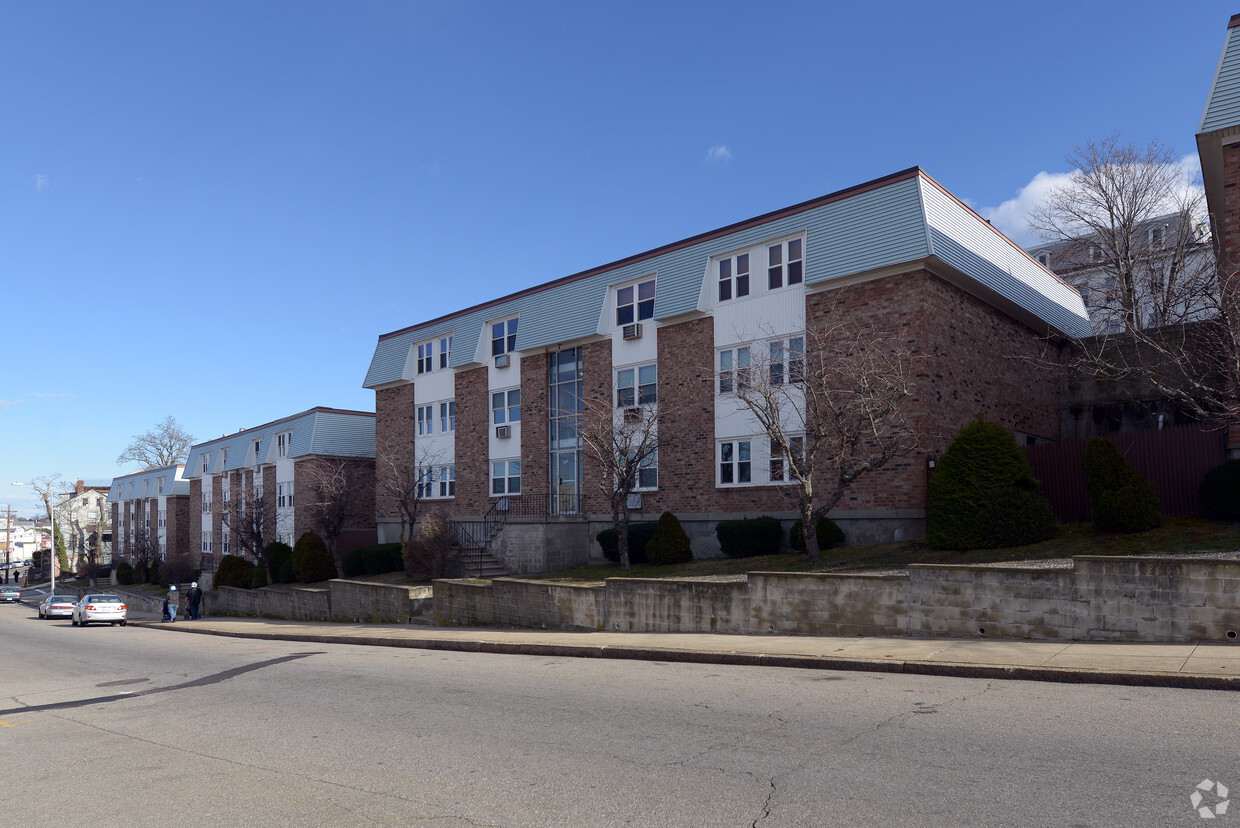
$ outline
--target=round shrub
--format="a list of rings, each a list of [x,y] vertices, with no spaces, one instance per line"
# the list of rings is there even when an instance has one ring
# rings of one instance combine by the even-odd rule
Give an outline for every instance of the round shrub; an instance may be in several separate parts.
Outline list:
[[[133,567],[127,562],[122,561],[117,565],[116,572],[118,585],[131,585],[135,583],[135,572]]]
[[[693,556],[690,539],[677,517],[669,511],[664,511],[657,522],[655,530],[646,547],[646,553],[650,563],[658,565],[685,563],[693,560]]]
[[[248,589],[258,589],[267,586],[269,581],[266,568],[255,564],[250,571],[248,581]]]
[[[287,584],[296,582],[296,576],[291,559],[282,562],[278,575],[278,582],[282,584]]]
[[[818,549],[822,551],[843,544],[845,540],[844,534],[836,523],[823,515],[818,521],[816,527]],[[806,547],[802,520],[797,520],[789,530],[789,545],[792,550],[805,551]]]
[[[657,527],[657,522],[641,522],[629,524],[629,556],[631,564],[648,563],[647,546]],[[607,529],[598,533],[596,538],[602,549],[606,559],[614,563],[619,563],[618,534],[615,529]]]
[[[156,560],[150,563],[146,573],[146,583],[152,585],[156,585],[160,584],[160,567],[159,562]]]
[[[292,562],[297,581],[304,583],[310,583],[332,579],[337,577],[335,564],[322,539],[315,532],[306,532],[297,540],[293,549]]]
[[[986,547],[988,543],[979,532],[979,515],[999,489],[1014,488],[1036,494],[1037,484],[1028,461],[1011,434],[999,424],[987,422],[980,417],[960,430],[940,459],[928,487],[927,541],[932,548],[949,549],[973,549]]]
[[[1095,528],[1102,531],[1125,533],[1145,531],[1162,526],[1162,510],[1157,490],[1150,481],[1135,474],[1127,484],[1116,490],[1103,492],[1093,505],[1092,514]]]
[[[1054,537],[1056,529],[1056,522],[1049,502],[1035,492],[1014,487],[1006,487],[992,492],[987,504],[978,513],[977,532],[987,547],[1001,548],[1025,545]]]
[[[1206,515],[1213,518],[1227,520],[1240,520],[1240,460],[1229,460],[1207,472],[1199,487],[1198,496]]]
[[[348,578],[367,574],[372,575],[403,570],[402,544],[398,542],[372,545],[355,549],[348,554],[343,563],[343,575]]]
[[[357,548],[352,551],[346,556],[342,566],[342,574],[346,577],[355,577],[361,575],[366,574],[366,563],[364,557],[365,548]]]
[[[778,519],[767,516],[754,518],[719,522],[716,527],[716,535],[724,555],[735,558],[770,555],[779,553],[783,537],[783,529]]]
[[[264,554],[269,580],[278,580],[278,575],[284,562],[292,560],[292,548],[282,542],[276,541],[267,544],[264,548]]]
[[[1091,502],[1096,502],[1104,492],[1118,490],[1131,481],[1135,473],[1121,455],[1113,443],[1103,438],[1093,438],[1088,441],[1082,457],[1082,463],[1088,479],[1088,494]]]
[[[249,588],[250,572],[253,566],[250,562],[238,556],[226,555],[221,558],[217,569],[214,582],[216,587],[226,586],[240,588]]]

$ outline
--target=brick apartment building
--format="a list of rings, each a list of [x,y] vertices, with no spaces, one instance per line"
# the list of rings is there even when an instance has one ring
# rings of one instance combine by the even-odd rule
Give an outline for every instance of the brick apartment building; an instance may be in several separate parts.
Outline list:
[[[140,559],[164,559],[170,555],[187,556],[196,550],[190,544],[189,525],[189,502],[190,484],[184,477],[184,465],[180,464],[146,470],[114,478],[108,496],[113,530],[113,554],[115,559],[134,563]]]
[[[374,490],[375,414],[364,412],[318,407],[259,426],[192,446],[186,460],[185,477],[189,486],[188,534],[192,544],[204,557],[204,568],[211,568],[221,555],[245,555],[238,526],[245,509],[261,509],[264,543],[280,541],[290,545],[312,527],[309,504],[315,493],[305,478],[317,461],[343,468],[351,492],[349,517],[339,539],[342,554],[375,542]]]
[[[718,553],[712,528],[719,519],[768,514],[790,520],[794,515],[759,427],[739,409],[726,379],[756,349],[793,353],[807,331],[825,327],[828,308],[904,327],[911,350],[936,355],[923,376],[912,413],[921,434],[921,451],[860,480],[831,515],[853,542],[919,536],[924,530],[927,467],[960,427],[979,414],[1004,425],[1026,442],[1057,438],[1057,377],[1035,360],[1046,337],[1084,333],[1090,325],[1080,295],[922,171],[913,169],[746,220],[380,336],[363,386],[375,390],[380,468],[392,460],[419,467],[426,481],[425,496],[459,520],[503,512],[512,515],[488,546],[510,571],[530,571],[578,562],[598,553],[591,536],[609,520],[609,510],[573,428],[575,395],[619,405],[655,398],[680,417],[677,441],[661,446],[632,505],[647,521],[670,509],[687,525],[698,557]],[[398,509],[379,487],[377,515],[381,540],[396,540],[400,527]]]

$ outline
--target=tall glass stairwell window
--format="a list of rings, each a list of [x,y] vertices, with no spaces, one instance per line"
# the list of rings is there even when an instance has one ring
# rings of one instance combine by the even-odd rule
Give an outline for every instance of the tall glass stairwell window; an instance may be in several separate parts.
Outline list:
[[[580,508],[581,474],[581,446],[578,424],[582,411],[582,369],[580,348],[571,348],[549,355],[549,430],[550,510],[552,514],[577,514]]]

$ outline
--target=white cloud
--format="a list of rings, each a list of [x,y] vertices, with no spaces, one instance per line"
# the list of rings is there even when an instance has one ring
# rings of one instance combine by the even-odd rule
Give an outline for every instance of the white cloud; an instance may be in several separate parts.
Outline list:
[[[708,163],[721,164],[725,164],[729,162],[733,159],[733,155],[727,146],[721,144],[710,147],[707,152],[704,161]]]
[[[1050,173],[1043,171],[1038,173],[1018,191],[1017,195],[995,207],[976,208],[978,213],[988,220],[998,229],[1022,247],[1030,247],[1045,241],[1028,227],[1028,218],[1032,211],[1043,202],[1051,191],[1068,183],[1071,177],[1071,173]],[[1182,157],[1176,164],[1184,182],[1184,186],[1175,198],[1182,198],[1186,191],[1197,196],[1202,194],[1200,163],[1196,153]],[[1165,207],[1165,212],[1174,212],[1176,199],[1171,199]]]
[[[46,175],[36,174],[34,184],[35,192],[40,193],[50,185],[50,180]]]
[[[0,399],[0,409],[4,409],[12,406],[20,404],[26,402],[23,399],[13,400]]]
[[[29,396],[40,398],[58,398],[75,397],[76,395],[72,392],[33,392]]]

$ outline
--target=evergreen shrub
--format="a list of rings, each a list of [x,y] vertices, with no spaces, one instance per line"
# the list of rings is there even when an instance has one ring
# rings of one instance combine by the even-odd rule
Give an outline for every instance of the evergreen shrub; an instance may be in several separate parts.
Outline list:
[[[224,555],[221,559],[216,572],[214,583],[216,587],[226,586],[240,588],[249,588],[250,578],[250,572],[254,567],[250,562],[239,556]]]
[[[722,521],[716,525],[716,534],[723,554],[734,558],[751,557],[778,554],[783,538],[783,529],[778,519],[766,516],[749,519]]]
[[[648,563],[647,547],[657,528],[657,522],[641,522],[629,524],[629,555],[631,564]],[[615,529],[607,529],[598,533],[596,537],[606,559],[614,563],[619,563],[618,534]]]
[[[292,561],[292,548],[282,542],[276,541],[267,544],[264,548],[264,552],[268,573],[268,580],[272,582],[278,582],[278,576],[285,561]]]
[[[986,547],[1001,548],[1025,545],[1054,537],[1057,525],[1049,501],[1032,491],[1012,486],[995,490],[977,515],[977,527],[979,535]]]
[[[818,520],[816,526],[818,547],[820,551],[826,550],[844,543],[845,539],[844,534],[837,524],[825,516]],[[805,551],[806,547],[802,520],[797,520],[789,530],[789,545],[792,550]]]
[[[1151,482],[1136,473],[1123,458],[1112,442],[1102,438],[1093,438],[1087,443],[1082,462],[1088,478],[1088,490],[1092,504],[1091,515],[1095,529],[1108,532],[1129,533],[1144,531],[1162,526],[1162,510],[1157,491]]]
[[[693,558],[690,539],[678,518],[671,511],[664,511],[657,522],[655,530],[645,549],[649,562],[656,565],[665,565],[691,562]]]
[[[118,564],[116,569],[117,581],[119,585],[131,585],[135,583],[135,569],[127,562],[122,561]]]
[[[304,583],[310,583],[329,580],[337,577],[336,566],[322,539],[315,532],[306,532],[297,540],[293,549],[292,562],[297,581]]]
[[[1227,520],[1240,520],[1240,460],[1229,460],[1207,472],[1199,487],[1198,496],[1206,515],[1211,518]]]

